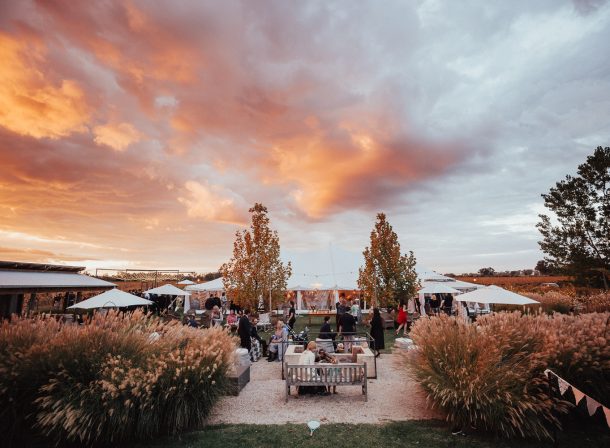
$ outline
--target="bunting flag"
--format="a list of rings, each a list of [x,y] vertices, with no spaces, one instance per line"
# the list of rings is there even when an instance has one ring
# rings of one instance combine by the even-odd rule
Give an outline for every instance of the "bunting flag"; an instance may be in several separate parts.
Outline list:
[[[586,396],[586,402],[588,411],[590,416],[593,416],[601,405],[600,403],[593,399],[588,396]]]
[[[575,404],[578,405],[585,396],[585,394],[579,390],[572,386],[572,391],[574,395],[575,399]]]
[[[600,407],[602,408],[608,427],[610,427],[610,409],[604,406],[578,389],[547,368],[543,373],[550,379],[556,379],[558,384],[559,390],[562,396],[570,389],[571,389],[575,399],[575,404],[578,405],[584,397],[586,403],[587,409],[590,416],[594,415]]]
[[[559,389],[562,396],[565,394],[570,386],[570,384],[561,378],[557,376],[556,377],[558,381]]]

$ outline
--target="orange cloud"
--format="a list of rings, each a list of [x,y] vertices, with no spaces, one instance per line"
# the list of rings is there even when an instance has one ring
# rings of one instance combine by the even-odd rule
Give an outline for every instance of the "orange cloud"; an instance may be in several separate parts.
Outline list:
[[[179,202],[183,203],[187,208],[188,216],[193,217],[202,218],[207,221],[212,221],[243,224],[246,220],[246,207],[244,201],[236,195],[218,186],[204,184],[194,181],[188,181],[185,185],[189,197],[179,197]]]
[[[52,241],[60,236],[96,245],[88,248],[49,245],[34,248],[64,254],[83,252],[103,260],[117,260],[116,252],[127,249],[131,258],[159,266],[168,261],[167,251],[175,251],[177,261],[197,242],[200,253],[211,246],[228,256],[235,226],[246,222],[248,206],[258,200],[289,219],[324,219],[346,210],[375,210],[401,201],[403,193],[447,172],[459,162],[455,145],[424,142],[407,133],[406,103],[399,96],[402,86],[391,87],[385,78],[367,79],[368,59],[361,59],[358,45],[336,45],[338,40],[309,39],[328,25],[301,9],[302,21],[294,21],[294,8],[276,5],[263,13],[253,2],[194,3],[185,9],[170,2],[113,1],[76,4],[58,0],[26,1],[0,16],[0,25],[13,34],[0,34],[0,73],[0,211],[0,230],[38,235]]]
[[[87,259],[95,260],[95,257],[85,257],[81,255],[77,256],[45,250],[35,249],[25,249],[6,247],[0,247],[0,259],[5,260],[17,260],[27,262],[55,262],[59,261],[68,262],[81,261],[86,258]]]
[[[67,79],[52,83],[42,69],[45,65],[44,48],[38,44],[29,44],[5,34],[0,33],[0,101],[0,125],[18,134],[41,138],[47,137],[55,139],[67,136],[75,132],[82,132],[86,130],[86,123],[90,114],[90,109],[86,102],[84,91],[76,81]]]
[[[141,140],[142,135],[132,124],[123,122],[118,124],[110,124],[97,126],[92,130],[95,136],[94,140],[97,144],[109,146],[110,147],[117,151],[124,151],[128,146]]]

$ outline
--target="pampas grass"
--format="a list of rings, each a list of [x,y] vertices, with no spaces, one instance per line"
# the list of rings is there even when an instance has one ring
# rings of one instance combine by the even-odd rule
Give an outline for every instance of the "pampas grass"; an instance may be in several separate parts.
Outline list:
[[[139,312],[124,314],[110,312],[104,315],[97,314],[83,326],[63,325],[51,320],[17,318],[3,323],[0,332],[0,402],[3,429],[32,426],[45,436],[58,442],[65,441],[88,445],[114,443],[137,439],[146,439],[158,434],[172,434],[201,425],[216,400],[223,392],[235,345],[235,339],[221,329],[198,330],[173,323],[162,323]],[[164,335],[155,342],[148,338],[154,330]]]
[[[600,400],[607,400],[610,368],[610,354],[607,342],[609,313],[578,316],[554,315],[525,315],[517,313],[498,313],[480,318],[475,325],[467,324],[463,320],[445,316],[419,320],[410,334],[418,348],[405,355],[410,372],[421,384],[432,403],[445,411],[450,422],[461,427],[474,427],[494,432],[506,437],[531,437],[541,439],[551,438],[552,427],[559,427],[558,415],[568,410],[568,403],[551,394],[543,371],[549,368]]]

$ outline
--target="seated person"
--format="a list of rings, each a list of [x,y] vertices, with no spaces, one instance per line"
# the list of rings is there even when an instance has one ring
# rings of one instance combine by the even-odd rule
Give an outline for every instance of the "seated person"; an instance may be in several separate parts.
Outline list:
[[[219,307],[215,305],[211,311],[210,315],[211,319],[211,326],[218,326],[222,325],[223,318]]]
[[[253,318],[252,325],[250,331],[251,337],[253,341],[253,347],[258,346],[257,361],[261,356],[265,356],[267,351],[267,343],[259,335],[256,327],[257,319]]]
[[[319,339],[330,339],[334,340],[336,336],[336,333],[332,332],[329,321],[330,321],[330,316],[325,316],[324,318],[324,322],[320,328]]]
[[[337,364],[338,362],[336,358],[330,355],[321,347],[318,351],[318,355],[319,363],[324,363]],[[333,375],[338,375],[340,369],[334,369],[333,368],[334,372],[330,372],[330,378]],[[333,386],[332,394],[337,394],[336,390],[336,386]],[[327,386],[327,392],[329,393],[331,392],[330,387],[331,386]]]
[[[307,345],[306,350],[300,355],[299,362],[300,365],[315,365],[317,346],[315,341],[310,341]],[[298,395],[311,394],[328,394],[325,387],[317,386],[298,386]],[[301,378],[299,379],[309,381],[318,376],[315,368],[310,369],[304,369],[305,378]]]
[[[310,341],[307,345],[306,350],[304,350],[299,359],[299,365],[311,365],[315,364],[316,357],[317,345],[315,341]]]
[[[238,321],[238,317],[234,310],[231,310],[229,315],[227,317],[227,326],[237,326]]]
[[[187,326],[194,328],[198,328],[199,326],[199,325],[195,319],[195,316],[191,314],[188,318]]]
[[[278,320],[276,324],[276,329],[269,342],[268,349],[269,354],[268,359],[269,362],[276,360],[283,361],[283,356],[285,348],[286,348],[284,342],[288,341],[288,331],[282,320]]]

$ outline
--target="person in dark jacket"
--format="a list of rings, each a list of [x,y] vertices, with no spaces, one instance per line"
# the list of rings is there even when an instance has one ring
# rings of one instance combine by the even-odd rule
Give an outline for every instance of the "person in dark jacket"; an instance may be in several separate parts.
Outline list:
[[[321,327],[320,329],[319,338],[322,339],[330,339],[334,340],[336,336],[336,333],[332,332],[332,330],[329,323],[330,317],[329,316],[325,316],[324,318],[324,322]]]
[[[376,353],[376,357],[380,356],[380,350],[385,349],[384,332],[384,322],[380,314],[379,308],[374,308],[373,312],[373,316],[371,322],[371,326],[370,333],[372,338],[374,339],[373,344],[373,348]]]
[[[291,306],[289,310],[288,322],[288,326],[292,329],[294,329],[294,325],[296,321],[296,312],[295,305],[294,301],[290,301]]]
[[[267,341],[266,341],[258,334],[257,329],[257,319],[254,319],[251,325],[251,337],[258,341],[260,343],[262,352],[261,355],[263,356],[267,356]]]
[[[218,306],[220,309],[222,305],[220,298],[215,296],[211,297],[206,300],[204,306],[206,310],[211,310],[215,307],[213,306]]]
[[[251,324],[249,320],[249,310],[245,309],[243,313],[239,320],[238,327],[238,334],[240,338],[240,346],[247,349],[249,353],[251,349],[251,336],[252,328]]]
[[[343,340],[346,352],[351,352],[352,346],[352,342],[354,339],[356,332],[356,320],[351,314],[346,312],[342,316],[340,320],[340,324],[339,333],[343,336]]]

